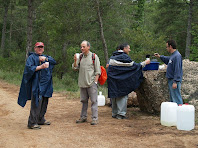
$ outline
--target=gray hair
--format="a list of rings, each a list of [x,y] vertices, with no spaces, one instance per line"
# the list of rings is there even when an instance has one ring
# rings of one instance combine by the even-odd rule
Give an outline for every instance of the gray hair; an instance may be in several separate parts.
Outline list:
[[[87,43],[87,46],[91,47],[91,46],[90,42],[89,42],[85,40],[83,41],[82,42],[82,43],[85,42]]]

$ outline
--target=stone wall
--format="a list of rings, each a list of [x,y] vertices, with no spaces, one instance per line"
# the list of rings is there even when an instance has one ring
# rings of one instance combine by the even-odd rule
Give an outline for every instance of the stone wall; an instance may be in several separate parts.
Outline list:
[[[188,59],[184,59],[186,60],[183,60],[183,77],[181,89],[181,94],[184,100],[190,101],[197,100],[198,100],[198,62],[190,61]]]

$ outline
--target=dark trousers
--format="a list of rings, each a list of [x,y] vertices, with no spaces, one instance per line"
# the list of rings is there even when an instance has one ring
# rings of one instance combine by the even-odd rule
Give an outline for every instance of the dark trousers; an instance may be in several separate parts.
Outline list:
[[[49,98],[45,97],[41,97],[43,98],[39,100],[39,104],[37,107],[36,104],[35,100],[32,96],[31,102],[31,106],[30,113],[28,121],[28,125],[29,127],[34,125],[37,124],[43,124],[45,122],[45,118],[44,117],[47,110],[48,102]]]

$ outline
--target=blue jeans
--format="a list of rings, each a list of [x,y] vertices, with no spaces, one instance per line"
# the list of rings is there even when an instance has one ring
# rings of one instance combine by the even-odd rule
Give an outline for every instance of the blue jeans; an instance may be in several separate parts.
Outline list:
[[[176,102],[179,106],[179,104],[183,104],[183,101],[181,95],[181,82],[177,82],[177,88],[175,89],[172,88],[173,83],[173,79],[168,79],[168,84],[170,96],[170,101],[172,102]]]
[[[127,111],[127,105],[128,95],[125,96],[117,98],[113,98],[111,99],[112,103],[112,116],[114,116],[118,115],[125,116]]]

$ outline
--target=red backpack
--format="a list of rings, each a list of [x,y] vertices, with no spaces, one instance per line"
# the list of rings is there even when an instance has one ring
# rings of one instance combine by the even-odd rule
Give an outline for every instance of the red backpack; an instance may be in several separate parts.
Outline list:
[[[104,85],[107,79],[107,75],[106,70],[103,66],[100,66],[101,70],[101,75],[99,77],[98,82],[101,84],[99,85]],[[95,62],[95,53],[92,53],[92,56],[93,66]],[[79,56],[80,62],[83,56],[83,54],[80,54],[80,58]]]

